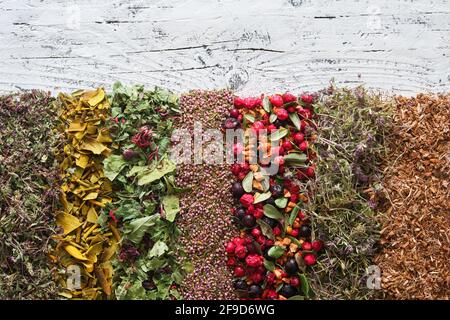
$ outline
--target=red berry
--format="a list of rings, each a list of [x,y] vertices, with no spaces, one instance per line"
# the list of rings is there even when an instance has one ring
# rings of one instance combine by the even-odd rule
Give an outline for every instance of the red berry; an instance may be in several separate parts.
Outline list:
[[[294,276],[292,278],[291,276],[290,283],[291,285],[295,287],[298,287],[300,284],[300,279],[298,277]]]
[[[276,111],[277,118],[281,121],[288,119],[289,115],[288,111],[285,109],[281,108]]]
[[[297,202],[299,197],[298,198],[298,194],[291,194],[290,201],[294,203],[295,203]]]
[[[245,274],[245,272],[243,268],[239,266],[237,266],[236,268],[235,266],[234,272],[234,276],[237,277],[243,277]]]
[[[261,236],[258,236],[257,241],[260,245],[264,245],[265,244],[265,240],[266,240],[264,236],[263,235],[259,235]]]
[[[293,137],[296,143],[299,144],[304,141],[304,135],[302,133],[298,132],[299,133],[295,133]]]
[[[243,246],[245,243],[245,239],[240,237],[237,237],[233,238],[232,242],[237,246],[240,246],[238,245]]]
[[[291,233],[290,234],[292,237],[297,238],[299,234],[299,230],[297,229],[292,229]]]
[[[271,272],[268,272],[266,276],[266,280],[268,284],[271,284],[275,282],[275,274]]]
[[[234,253],[234,251],[236,247],[235,243],[231,242],[228,242],[226,245],[226,252],[230,254]]]
[[[268,124],[267,130],[271,133],[277,130],[277,128],[274,124],[270,124],[269,126]]]
[[[231,109],[230,112],[230,116],[237,119],[238,118],[240,113],[239,112],[237,109]]]
[[[271,95],[273,96],[269,97],[269,100],[273,106],[278,107],[282,107],[283,105],[283,100],[281,96],[279,95]]]
[[[231,257],[229,258],[228,258],[227,262],[227,266],[231,266],[230,267],[235,265],[236,263],[236,262],[235,258]]]
[[[260,266],[262,265],[264,260],[263,257],[257,254],[250,254],[246,257],[245,261],[248,266],[251,267],[255,268]]]
[[[287,108],[287,110],[289,113],[293,113],[297,111],[296,110],[295,107],[291,106]]]
[[[239,173],[241,169],[240,170],[240,165],[236,163],[235,163],[231,165],[231,171],[233,174],[233,175],[237,176]]]
[[[239,180],[243,180],[247,174],[246,172],[242,171],[238,173],[238,178]]]
[[[312,249],[317,252],[320,252],[322,250],[323,246],[323,242],[319,240],[314,240],[316,241],[313,241],[312,245]]]
[[[292,149],[293,147],[292,143],[290,141],[286,140],[287,141],[284,141],[282,145],[283,149],[288,151]]]
[[[305,171],[305,173],[308,177],[313,178],[315,176],[315,172],[313,167],[308,167]]]
[[[239,97],[235,97],[234,100],[234,104],[236,107],[240,107],[244,106],[244,101],[243,99]]]
[[[306,215],[301,211],[299,211],[297,215],[297,217],[301,218],[299,219],[301,220],[305,219]]]
[[[251,232],[252,236],[254,236],[256,238],[260,236],[261,234],[261,230],[258,228],[253,228]]]
[[[308,109],[300,109],[298,113],[303,117],[303,118],[308,119],[312,118],[312,112]]]
[[[241,122],[242,122],[243,118],[243,114],[239,114],[239,116],[237,118],[238,121]]]
[[[312,246],[310,242],[309,242],[306,241],[302,243],[302,249],[306,251],[310,251],[312,250]]]
[[[305,151],[308,149],[308,142],[306,141],[304,141],[300,143],[299,148],[300,150],[304,152]]]
[[[264,213],[262,209],[258,209],[254,211],[253,215],[255,218],[256,219],[261,219],[264,215]]]
[[[274,229],[273,227],[273,233],[275,236],[279,236],[281,233],[281,231],[279,227],[275,227]]]
[[[248,172],[250,169],[249,164],[245,162],[241,163],[240,166],[241,170],[247,173],[248,173]]]
[[[268,290],[266,294],[266,298],[270,300],[276,300],[278,297],[278,295],[276,291],[272,290]]]
[[[254,199],[253,195],[249,194],[244,194],[240,199],[240,203],[246,208],[247,208],[253,203]]]
[[[298,171],[296,175],[297,177],[297,179],[301,180],[299,181],[307,180],[308,178],[304,172],[302,171]]]
[[[301,120],[301,130],[304,130],[308,125],[308,124],[305,120]]]
[[[317,261],[315,255],[313,254],[306,254],[304,257],[304,261],[307,266],[311,266],[315,264],[316,264]]]
[[[305,94],[301,96],[301,100],[305,103],[310,104],[313,102],[313,97],[311,95]]]
[[[266,246],[272,246],[274,243],[274,241],[270,239],[267,239],[265,243]]]
[[[260,131],[261,130],[265,129],[265,126],[263,122],[261,121],[257,121],[253,123],[252,128],[255,133],[258,134]]]
[[[289,188],[289,192],[292,194],[294,193],[296,194],[300,192],[300,187],[298,185],[292,184],[287,188]]]
[[[246,254],[247,254],[247,250],[245,246],[239,245],[237,246],[236,247],[234,252],[236,256],[237,257],[241,259],[245,258]]]
[[[295,102],[297,101],[297,97],[294,95],[290,93],[286,93],[282,95],[283,102],[286,103]]]
[[[262,275],[258,273],[254,273],[250,275],[249,278],[252,282],[256,284],[262,282],[264,278],[263,275]]]

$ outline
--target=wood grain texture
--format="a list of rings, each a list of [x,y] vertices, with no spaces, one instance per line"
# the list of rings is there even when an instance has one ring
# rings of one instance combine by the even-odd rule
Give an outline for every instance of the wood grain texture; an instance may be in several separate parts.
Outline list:
[[[181,92],[196,88],[207,89],[229,87],[243,94],[289,90],[295,92],[322,89],[333,78],[340,84],[354,85],[362,83],[370,87],[409,95],[419,92],[435,92],[450,91],[450,3],[445,0],[358,1],[354,0],[261,0],[257,1],[225,0],[105,0],[99,1],[39,0],[0,1],[0,92],[32,88],[68,91],[78,88],[101,86],[108,88],[117,80],[127,83],[143,83],[150,86],[159,85]]]

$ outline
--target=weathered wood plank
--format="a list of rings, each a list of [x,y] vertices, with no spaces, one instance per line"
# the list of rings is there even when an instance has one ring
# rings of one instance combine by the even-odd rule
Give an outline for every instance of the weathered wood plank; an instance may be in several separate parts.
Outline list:
[[[81,87],[110,86],[116,79],[127,83],[140,82],[150,85],[162,85],[180,92],[195,88],[210,88],[231,87],[244,94],[252,94],[263,91],[306,91],[324,88],[332,77],[339,83],[351,85],[363,83],[373,88],[408,94],[424,91],[450,91],[450,6],[447,0],[394,1],[270,0],[255,1],[223,0],[158,0],[154,1],[132,0],[75,1],[59,0],[15,0],[0,2],[0,91],[34,88],[66,91]]]

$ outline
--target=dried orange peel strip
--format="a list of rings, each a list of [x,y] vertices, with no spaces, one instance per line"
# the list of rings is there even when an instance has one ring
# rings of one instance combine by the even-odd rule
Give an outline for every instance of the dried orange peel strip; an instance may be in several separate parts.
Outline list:
[[[90,299],[107,298],[111,295],[112,275],[112,268],[110,260],[116,250],[120,235],[113,224],[110,231],[103,231],[97,221],[99,211],[108,203],[112,201],[111,196],[112,187],[110,181],[105,177],[102,162],[111,152],[112,139],[104,125],[110,114],[110,104],[103,89],[75,92],[71,95],[60,94],[56,102],[60,109],[60,118],[63,124],[60,129],[65,133],[66,143],[61,159],[60,170],[62,183],[61,188],[61,198],[62,210],[56,214],[56,223],[62,229],[62,233],[55,237],[58,243],[52,257],[62,270],[61,283],[64,289],[61,295],[68,298]]]

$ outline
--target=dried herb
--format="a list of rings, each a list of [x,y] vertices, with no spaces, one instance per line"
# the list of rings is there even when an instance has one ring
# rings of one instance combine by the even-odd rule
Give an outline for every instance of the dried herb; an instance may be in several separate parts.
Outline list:
[[[58,190],[58,175],[54,152],[60,142],[59,136],[53,129],[57,123],[57,113],[49,93],[33,90],[33,91],[14,94],[0,97],[0,287],[0,299],[57,299],[57,285],[52,279],[49,267],[48,250],[51,243],[51,236],[56,233],[53,212],[57,208]]]
[[[449,147],[450,93],[439,95],[420,94],[413,98],[395,97],[396,108],[393,131],[388,140],[389,151],[383,164],[385,175],[383,182],[384,206],[386,213],[382,218],[383,228],[381,232],[382,251],[377,255],[375,261],[382,271],[382,281],[383,297],[390,299],[449,299],[450,277],[450,244],[448,235],[450,206],[449,195]]]
[[[360,87],[353,89],[331,87],[322,93],[320,101],[315,106],[319,115],[317,123],[318,131],[317,149],[320,157],[317,163],[317,178],[313,187],[316,195],[312,203],[314,214],[314,228],[316,235],[325,240],[326,256],[321,259],[320,266],[312,276],[311,286],[319,299],[366,299],[371,297],[377,292],[366,287],[366,269],[372,262],[380,232],[379,213],[374,209],[381,191],[380,181],[382,174],[381,163],[386,155],[385,138],[390,132],[390,122],[393,104],[391,99],[385,98],[379,94],[369,92]]]
[[[174,183],[175,165],[168,157],[168,149],[172,128],[172,117],[178,114],[178,97],[168,91],[157,88],[153,90],[145,90],[143,86],[138,85],[126,87],[116,82],[112,96],[112,118],[110,122],[110,128],[114,140],[112,156],[104,160],[105,175],[111,178],[116,199],[102,211],[101,221],[103,226],[115,221],[122,235],[120,253],[114,262],[115,278],[114,292],[117,299],[180,299],[178,288],[186,269],[175,259],[175,253],[179,250],[177,242],[179,231],[175,223],[177,214],[180,209],[177,194],[179,190]]]
[[[61,295],[70,298],[95,299],[111,296],[111,290],[113,270],[110,260],[117,248],[118,236],[113,223],[109,226],[109,230],[101,230],[98,220],[99,213],[104,206],[112,201],[111,194],[112,188],[110,180],[104,174],[102,161],[111,153],[110,147],[112,140],[108,130],[105,126],[105,121],[110,115],[110,105],[103,89],[88,91],[76,91],[72,95],[60,94],[57,100],[57,105],[60,109],[61,129],[65,134],[66,142],[60,161],[61,178],[62,182],[60,200],[63,207],[56,215],[57,225],[62,228],[62,234],[54,237],[58,242],[52,257],[59,266],[62,274],[61,281],[66,285]],[[78,268],[81,276],[79,284],[75,282],[73,286],[69,279],[71,273],[67,274],[69,268]]]

